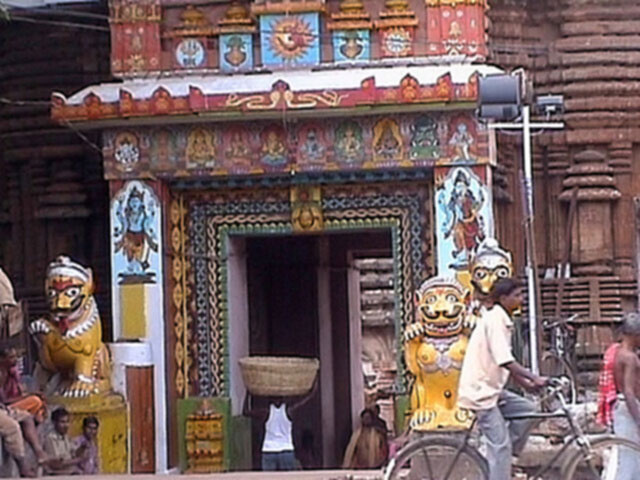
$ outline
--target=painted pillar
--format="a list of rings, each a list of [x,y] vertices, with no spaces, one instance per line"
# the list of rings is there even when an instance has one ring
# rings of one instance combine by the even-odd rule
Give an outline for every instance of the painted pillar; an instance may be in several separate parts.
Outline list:
[[[124,182],[112,182],[112,198],[110,210],[111,232],[111,254],[113,321],[113,330],[116,343],[113,348],[116,371],[120,366],[131,367],[142,367],[152,365],[154,414],[155,418],[155,452],[149,452],[144,458],[155,458],[155,472],[167,471],[165,347],[164,306],[162,282],[163,274],[162,209],[159,199],[160,183],[132,180]],[[132,354],[141,349],[141,343],[148,346],[149,357]],[[122,394],[133,391],[131,385],[126,385]],[[131,428],[136,429],[136,419],[132,418]],[[126,398],[132,404],[141,398]],[[153,445],[146,445],[150,450]]]
[[[436,165],[434,174],[435,236],[438,276],[456,277],[468,287],[468,266],[470,258],[483,239],[495,237],[495,229],[492,188],[492,165],[494,165],[495,149],[490,148],[492,134],[469,113],[455,117],[445,127],[447,131],[447,144],[442,147],[443,155]]]

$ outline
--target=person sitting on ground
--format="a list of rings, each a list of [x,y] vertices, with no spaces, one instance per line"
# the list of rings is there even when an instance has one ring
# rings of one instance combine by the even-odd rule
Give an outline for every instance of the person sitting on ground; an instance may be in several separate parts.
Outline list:
[[[99,460],[97,442],[97,434],[99,426],[98,418],[92,416],[88,416],[83,419],[83,434],[75,438],[73,442],[76,453],[85,460],[78,464],[78,466],[82,474],[95,474],[99,473]]]
[[[10,407],[26,411],[32,415],[36,423],[41,423],[45,420],[47,413],[46,403],[40,395],[36,394],[27,394],[23,385],[18,367],[18,354],[14,348],[0,349],[0,401]]]
[[[36,470],[27,463],[25,455],[26,454],[23,435],[19,421],[15,418],[16,414],[10,414],[7,408],[3,407],[0,410],[0,437],[3,441],[2,446],[6,451],[16,462],[21,477],[36,477]]]
[[[261,466],[263,471],[283,471],[294,470],[298,468],[293,441],[293,427],[291,419],[294,414],[313,397],[317,388],[317,381],[315,381],[312,389],[306,396],[294,403],[291,399],[283,397],[267,397],[269,405],[268,409],[249,406],[248,393],[244,403],[243,414],[264,422],[264,437],[261,450]]]
[[[354,431],[345,452],[343,463],[343,468],[348,469],[376,469],[382,467],[387,460],[389,451],[387,440],[387,430],[383,420],[379,417],[374,409],[366,408],[360,413],[361,426]]]
[[[75,449],[68,435],[70,423],[70,414],[66,409],[61,407],[53,411],[51,417],[54,428],[47,436],[45,442],[45,451],[50,458],[45,465],[45,472],[51,475],[71,475],[83,473],[80,468],[80,464],[87,462],[90,452],[88,448]]]
[[[525,445],[531,429],[537,422],[527,419],[507,422],[504,417],[512,415],[525,415],[535,412],[537,408],[534,402],[505,389],[509,377],[526,389],[535,391],[545,386],[548,379],[534,374],[517,362],[512,352],[512,331],[514,325],[510,315],[522,305],[522,289],[516,281],[510,278],[502,278],[495,283],[491,293],[493,305],[490,309],[483,310],[470,337],[459,380],[458,403],[459,407],[475,411],[479,429],[486,439],[487,455],[491,480],[505,480],[511,478],[511,467],[512,455],[518,456]]]
[[[25,411],[17,408],[10,407],[0,402],[0,411],[19,425],[21,432],[21,436],[32,448],[37,461],[39,465],[42,465],[49,459],[43,448],[39,438],[35,421],[32,415]],[[13,426],[8,429],[12,430]]]
[[[599,392],[597,421],[605,426],[613,427],[613,432],[617,435],[635,442],[640,442],[640,361],[635,350],[640,347],[640,315],[636,313],[626,313],[623,320],[621,341],[613,344],[605,352],[604,359],[599,381]],[[621,449],[618,458],[618,467],[615,476],[616,480],[630,480],[637,477],[640,470],[640,459],[636,453],[627,449]]]

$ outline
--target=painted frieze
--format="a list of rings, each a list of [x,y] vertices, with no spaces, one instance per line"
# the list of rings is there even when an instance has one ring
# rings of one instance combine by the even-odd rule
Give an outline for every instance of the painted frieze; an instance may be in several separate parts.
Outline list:
[[[438,239],[437,251],[439,275],[447,275],[454,276],[457,272],[468,269],[470,259],[475,252],[479,244],[487,237],[493,237],[494,226],[493,221],[491,191],[487,184],[485,176],[485,167],[461,167],[440,168],[436,169],[436,224]]]
[[[233,2],[226,12],[224,18],[219,21],[216,31],[219,35],[219,66],[222,71],[227,72],[234,72],[247,71],[252,69],[254,65],[253,50],[253,34],[257,29],[249,15],[248,10],[242,5],[237,2]]]
[[[111,205],[111,237],[112,275],[114,284],[128,284],[155,283],[159,280],[158,275],[160,266],[159,245],[159,237],[161,225],[159,200],[151,187],[140,181],[129,181],[114,195]]]
[[[319,12],[306,12],[293,14],[266,14],[260,16],[260,31],[262,63],[265,67],[278,68],[288,68],[300,66],[312,66],[320,63],[320,45]]]
[[[331,35],[333,47],[333,59],[336,63],[368,61],[371,57],[371,30],[373,24],[368,13],[365,10],[362,0],[341,0],[339,8],[339,12],[333,13],[330,20],[327,24],[327,29],[333,33]]]
[[[249,122],[202,123],[191,127],[179,126],[106,131],[104,139],[105,175],[109,178],[136,178],[241,175],[339,170],[463,166],[486,164],[490,162],[488,131],[477,124],[471,113],[449,114],[435,112],[421,114],[341,118],[325,121],[308,120],[289,123],[263,121]]]

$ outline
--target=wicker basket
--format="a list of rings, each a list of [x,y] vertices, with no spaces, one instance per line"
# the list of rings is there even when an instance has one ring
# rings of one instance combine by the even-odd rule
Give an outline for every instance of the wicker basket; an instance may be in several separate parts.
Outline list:
[[[319,361],[314,358],[288,357],[253,356],[243,358],[239,360],[243,378],[246,388],[252,395],[263,396],[296,396],[305,394],[310,391],[319,367]]]

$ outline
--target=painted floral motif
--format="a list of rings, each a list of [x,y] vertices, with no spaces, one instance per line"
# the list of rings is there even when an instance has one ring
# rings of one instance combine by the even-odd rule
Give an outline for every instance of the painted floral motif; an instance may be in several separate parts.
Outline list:
[[[409,29],[402,27],[392,27],[381,32],[381,46],[383,55],[387,57],[402,57],[411,55],[412,51],[412,34]]]

